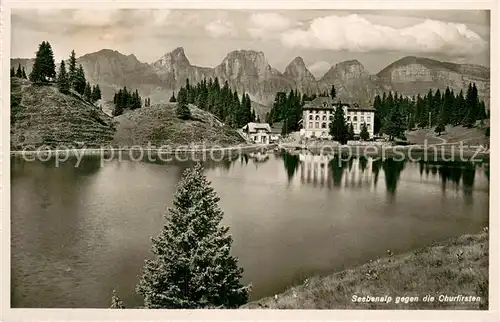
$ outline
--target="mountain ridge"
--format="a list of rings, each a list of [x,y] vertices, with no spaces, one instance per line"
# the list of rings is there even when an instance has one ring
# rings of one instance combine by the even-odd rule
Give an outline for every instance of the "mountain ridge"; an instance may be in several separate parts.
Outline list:
[[[407,96],[426,93],[430,87],[444,89],[448,86],[456,91],[467,88],[468,82],[476,82],[480,96],[489,101],[489,68],[481,65],[444,62],[424,57],[406,56],[393,62],[375,74],[368,72],[359,60],[353,59],[340,62],[334,65],[321,77],[316,78],[306,66],[302,57],[297,56],[288,64],[282,72],[268,64],[264,52],[250,49],[240,49],[231,51],[214,67],[205,67],[194,65],[190,62],[183,47],[177,47],[151,63],[143,63],[133,54],[125,55],[116,50],[106,49],[80,56],[77,60],[83,65],[86,74],[91,81],[99,84],[103,89],[103,96],[107,99],[119,88],[125,86],[139,89],[142,96],[150,96],[154,102],[166,102],[172,93],[185,84],[187,77],[193,85],[205,78],[218,78],[221,84],[227,81],[230,87],[236,90],[241,94],[248,93],[254,102],[264,105],[271,106],[276,92],[294,89],[310,94],[329,90],[331,85],[335,85],[339,99],[364,103],[370,103],[376,94],[391,90]],[[20,63],[29,73],[31,60],[11,59],[12,67]]]

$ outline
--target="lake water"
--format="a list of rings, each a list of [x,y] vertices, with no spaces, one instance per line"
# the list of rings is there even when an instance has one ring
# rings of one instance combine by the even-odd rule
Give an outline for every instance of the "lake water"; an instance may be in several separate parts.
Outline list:
[[[356,266],[385,255],[387,249],[400,253],[466,233],[475,233],[488,224],[489,202],[489,177],[487,165],[463,163],[425,163],[399,162],[389,159],[382,162],[363,158],[343,162],[323,156],[276,154],[258,158],[240,157],[233,161],[207,162],[204,171],[221,198],[220,205],[225,213],[224,224],[229,226],[234,239],[233,252],[244,269],[243,282],[253,284],[252,298],[256,299],[280,292],[312,275],[321,275]],[[108,308],[113,288],[128,307],[141,306],[141,298],[134,291],[143,262],[150,254],[150,238],[158,234],[164,222],[163,214],[172,201],[175,185],[190,162],[173,162],[164,164],[126,161],[109,161],[102,167],[99,158],[87,158],[75,169],[73,160],[56,168],[53,162],[28,162],[11,157],[12,168],[11,175],[11,251],[11,303],[13,307],[73,307]]]

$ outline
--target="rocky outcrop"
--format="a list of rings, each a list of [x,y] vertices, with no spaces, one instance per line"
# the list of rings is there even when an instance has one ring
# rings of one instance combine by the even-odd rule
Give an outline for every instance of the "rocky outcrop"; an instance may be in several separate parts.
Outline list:
[[[378,78],[371,75],[358,60],[349,60],[337,64],[331,67],[329,71],[320,79],[320,85],[323,90],[329,91],[332,85],[335,85],[337,97],[341,100],[348,101],[356,101],[362,103],[367,103],[371,101],[376,94],[384,90],[384,89],[379,83]]]
[[[318,92],[319,88],[316,80],[312,73],[308,70],[302,58],[297,56],[285,69],[283,76],[293,81],[294,87],[301,92],[309,93],[313,93]]]
[[[380,71],[377,75],[382,82],[399,93],[410,96],[418,94],[424,94],[431,88],[438,88],[443,90],[448,86],[458,93],[461,89],[465,92],[469,83],[475,83],[479,94],[480,98],[485,100],[486,105],[489,105],[490,79],[490,73],[488,68],[482,66],[467,64],[457,64],[446,62],[442,62],[432,59],[409,56],[396,61]]]

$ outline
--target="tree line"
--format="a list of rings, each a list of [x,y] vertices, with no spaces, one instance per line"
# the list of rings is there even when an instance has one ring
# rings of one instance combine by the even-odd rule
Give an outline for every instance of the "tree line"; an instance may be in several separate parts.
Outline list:
[[[189,118],[188,111],[189,111],[188,104],[193,104],[203,110],[208,111],[233,128],[240,128],[248,123],[256,120],[256,116],[254,111],[251,106],[251,101],[249,96],[246,92],[240,99],[237,91],[231,89],[227,81],[221,86],[217,77],[213,78],[205,79],[192,86],[187,78],[186,83],[179,90],[176,98],[173,92],[170,102],[178,102],[177,113],[180,118]]]
[[[59,91],[64,94],[69,94],[72,90],[79,94],[84,99],[93,104],[102,97],[101,91],[98,85],[92,85],[86,80],[84,70],[80,63],[77,68],[75,51],[73,49],[70,55],[68,65],[68,70],[66,70],[66,64],[64,60],[61,60],[58,74],[56,69],[52,47],[48,41],[43,41],[38,48],[32,70],[28,78],[35,84],[40,85],[47,85],[55,82]],[[20,65],[16,74],[16,78],[20,74],[26,79],[24,68],[20,71]],[[13,70],[11,68],[11,76]]]
[[[469,83],[465,97],[462,90],[456,95],[448,86],[443,93],[438,89],[435,90],[429,89],[428,93],[423,96],[419,94],[410,98],[391,92],[376,96],[374,100],[375,115],[374,128],[374,132],[380,134],[386,134],[391,137],[404,138],[404,131],[416,128],[436,127],[436,132],[443,132],[446,125],[473,127],[476,121],[487,119],[487,115],[484,101],[479,101],[477,89],[475,83]]]
[[[27,77],[24,66],[22,68],[20,63],[19,62],[17,70],[14,69],[14,67],[11,67],[10,72],[10,77],[16,77],[20,78],[27,79]]]
[[[119,89],[119,91],[114,94],[113,101],[115,105],[114,109],[112,113],[113,116],[117,116],[122,115],[125,109],[133,110],[142,107],[142,99],[137,90],[133,91],[129,90],[126,87]],[[150,103],[149,98],[145,100],[146,107]]]

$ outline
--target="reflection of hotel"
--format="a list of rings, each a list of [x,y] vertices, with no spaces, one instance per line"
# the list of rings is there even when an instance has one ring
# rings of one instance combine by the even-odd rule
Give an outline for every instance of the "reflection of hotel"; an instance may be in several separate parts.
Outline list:
[[[302,153],[299,155],[300,167],[300,179],[302,183],[309,183],[322,186],[326,185],[329,187],[333,186],[358,187],[364,186],[369,188],[373,181],[372,162],[369,160],[352,159],[349,161],[342,161],[342,164],[339,164],[339,159],[334,159],[332,155],[316,155],[309,153]]]
[[[318,97],[313,100],[306,102],[303,108],[302,122],[303,128],[302,134],[307,137],[329,138],[329,127],[330,123],[333,119],[334,112],[339,103],[333,100],[329,97]],[[346,118],[346,122],[353,125],[354,133],[358,135],[361,131],[363,123],[366,123],[370,137],[373,137],[374,111],[376,110],[371,106],[362,107],[357,104],[352,104],[342,103],[342,107]]]

